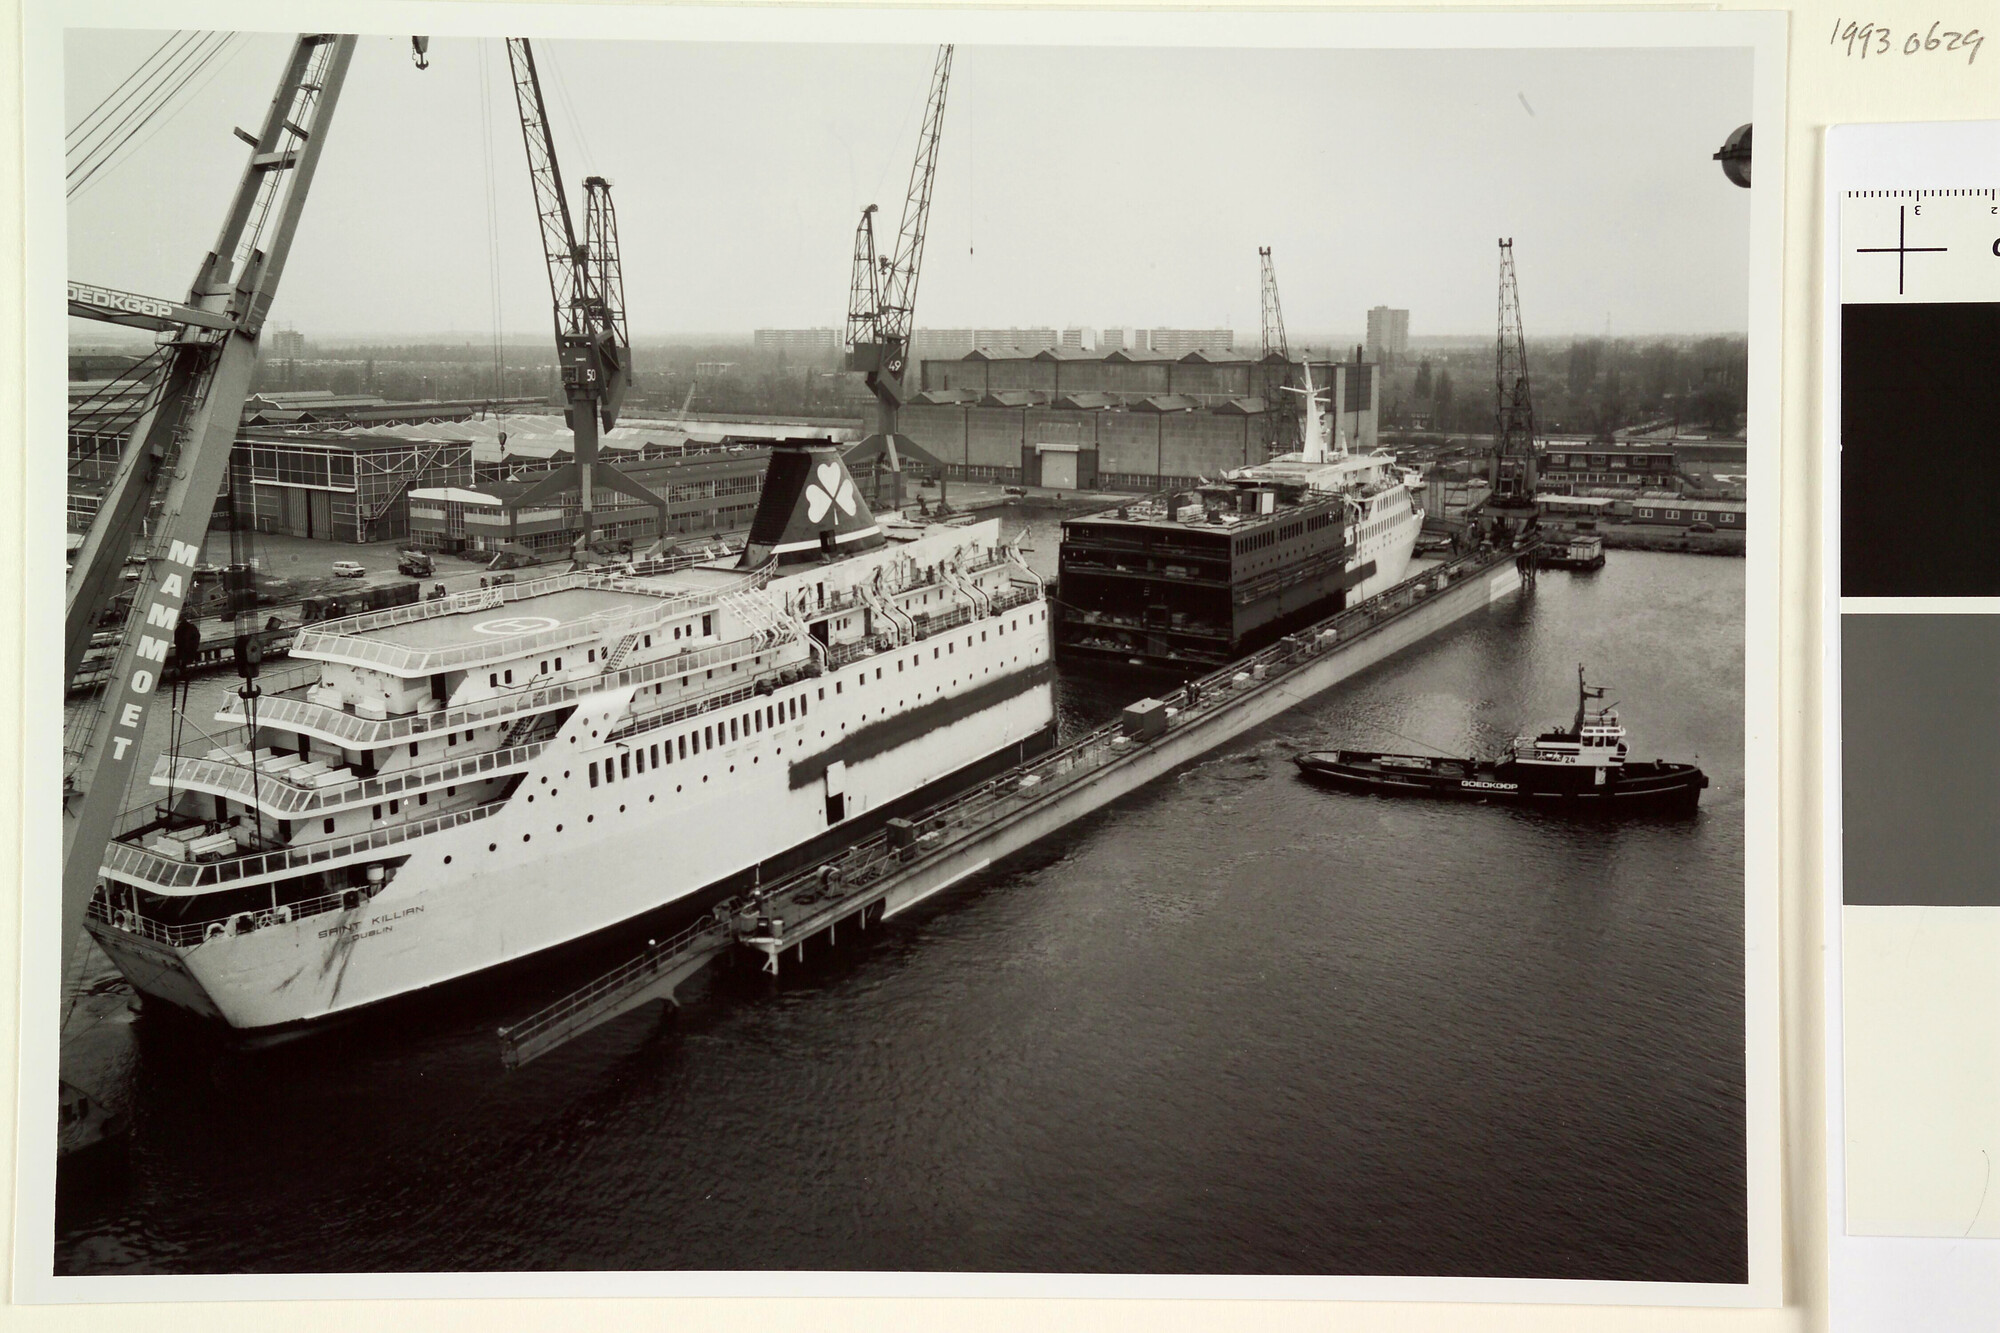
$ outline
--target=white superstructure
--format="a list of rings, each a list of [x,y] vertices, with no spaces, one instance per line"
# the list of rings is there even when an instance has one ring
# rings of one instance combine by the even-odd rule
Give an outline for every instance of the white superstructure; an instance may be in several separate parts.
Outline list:
[[[254,732],[239,703],[218,716],[237,731],[206,754],[161,756],[153,774],[154,797],[107,848],[89,929],[141,992],[246,1029],[305,1021],[460,977],[604,929],[758,866],[773,871],[845,838],[843,825],[985,760],[1012,757],[1047,738],[1054,717],[1047,608],[1039,581],[1000,540],[998,521],[924,527],[843,515],[811,496],[825,547],[749,569],[718,564],[589,570],[331,621],[301,630],[291,656],[308,661],[307,679],[257,699]]]
[[[1425,516],[1412,494],[1404,471],[1389,453],[1352,454],[1338,429],[1336,416],[1325,411],[1308,364],[1304,365],[1305,389],[1287,389],[1303,396],[1303,451],[1276,457],[1263,464],[1229,471],[1229,478],[1279,481],[1341,495],[1348,500],[1348,532],[1352,568],[1363,568],[1372,563],[1375,568],[1348,591],[1349,602],[1366,599],[1403,580]]]

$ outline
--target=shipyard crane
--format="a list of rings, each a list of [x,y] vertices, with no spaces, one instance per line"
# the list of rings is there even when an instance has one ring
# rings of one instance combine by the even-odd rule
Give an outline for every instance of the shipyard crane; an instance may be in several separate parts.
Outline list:
[[[1288,388],[1283,382],[1288,377],[1291,358],[1282,313],[1271,247],[1259,247],[1261,279],[1262,313],[1261,359],[1265,366],[1267,407],[1275,408],[1275,396],[1269,393],[1271,373],[1274,369],[1279,377],[1276,388]],[[1290,452],[1297,434],[1297,424],[1289,413],[1272,410],[1269,415],[1272,425],[1267,451],[1274,456]]]
[[[1479,509],[1494,521],[1500,535],[1523,535],[1534,526],[1536,518],[1537,465],[1534,422],[1525,341],[1511,238],[1499,240],[1500,262],[1498,329],[1495,366],[1496,428],[1494,449],[1489,461],[1489,494]]]
[[[893,253],[879,252],[872,222],[878,206],[866,205],[855,233],[845,340],[847,370],[861,372],[877,403],[876,430],[845,455],[849,469],[880,459],[893,477],[894,508],[901,509],[903,461],[911,456],[937,469],[943,499],[944,463],[898,432],[899,407],[904,400],[914,307],[937,161],[941,126],[954,47],[948,44],[939,48]]]
[[[171,301],[72,282],[67,295],[69,315],[153,330],[161,341],[144,366],[141,403],[66,586],[64,680],[74,677],[98,618],[118,593],[122,570],[136,545],[147,538],[143,564],[102,692],[66,723],[61,948],[65,976],[134,772],[163,678],[187,656],[189,635],[182,614],[215,504],[228,472],[262,329],[280,281],[357,40],[353,35],[303,34],[296,39],[258,132],[235,129],[250,151],[213,248],[199,264],[184,301]],[[258,640],[239,618],[238,654],[247,696],[253,693]]]
[[[595,517],[595,493],[600,484],[656,508],[661,536],[668,531],[666,502],[598,456],[599,435],[614,430],[620,407],[633,378],[615,217],[609,182],[600,176],[586,177],[584,231],[579,239],[563,184],[531,45],[527,38],[508,38],[506,42],[552,300],[557,356],[574,444],[571,461],[557,467],[506,505],[510,516],[571,493],[577,494],[581,528],[574,549],[577,560],[588,562]]]

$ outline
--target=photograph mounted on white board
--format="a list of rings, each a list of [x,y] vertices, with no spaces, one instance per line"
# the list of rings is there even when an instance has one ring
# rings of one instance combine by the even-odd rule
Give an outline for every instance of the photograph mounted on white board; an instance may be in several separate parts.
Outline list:
[[[552,1273],[723,1271],[1578,1280],[1742,1290],[1754,1268],[1745,870],[1775,804],[1750,781],[1758,554],[1750,142],[1761,53],[1749,44],[1565,42],[1555,19],[1546,46],[1150,44],[774,41],[74,29],[62,34],[69,411],[60,948],[52,1277],[112,1284],[159,1275]]]

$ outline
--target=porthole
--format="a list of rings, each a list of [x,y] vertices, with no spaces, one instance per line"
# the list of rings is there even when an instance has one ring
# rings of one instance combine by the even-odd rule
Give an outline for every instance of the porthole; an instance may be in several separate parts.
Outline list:
[[[654,795],[648,794],[648,802],[653,803],[656,799]]]
[[[561,823],[555,826],[555,832],[560,833],[564,830],[564,826]]]
[[[531,834],[522,834],[522,841],[525,843],[531,840]]]
[[[447,865],[452,863],[453,856],[447,855],[443,857],[443,863]]]
[[[587,815],[587,823],[594,823],[594,814],[590,814],[592,815]]]
[[[619,812],[623,814],[626,810],[626,806],[622,804],[619,807]]]
[[[489,852],[497,851],[497,843],[489,843]]]

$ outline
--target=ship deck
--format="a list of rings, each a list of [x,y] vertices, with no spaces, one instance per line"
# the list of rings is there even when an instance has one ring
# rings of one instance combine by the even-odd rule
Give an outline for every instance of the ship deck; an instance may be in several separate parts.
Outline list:
[[[590,619],[623,611],[636,611],[657,605],[656,597],[604,588],[574,588],[555,591],[500,605],[435,616],[429,619],[364,628],[351,632],[354,638],[389,643],[414,650],[429,651],[481,642],[483,638],[501,638],[567,628]]]
[[[635,574],[621,570],[578,572],[523,584],[505,584],[383,611],[361,614],[302,628],[293,647],[294,657],[348,662],[405,677],[471,667],[604,634],[619,634],[655,625],[680,612],[712,604],[730,592],[754,583],[754,577],[737,568],[712,565]]]

